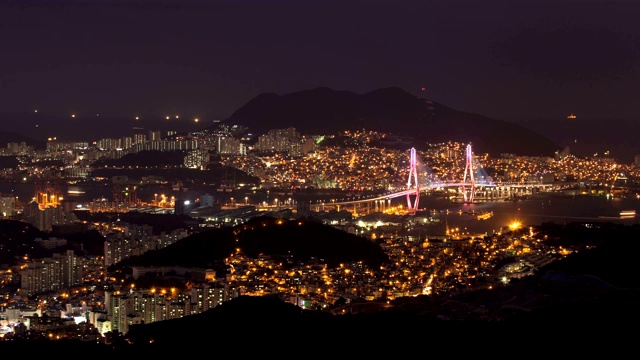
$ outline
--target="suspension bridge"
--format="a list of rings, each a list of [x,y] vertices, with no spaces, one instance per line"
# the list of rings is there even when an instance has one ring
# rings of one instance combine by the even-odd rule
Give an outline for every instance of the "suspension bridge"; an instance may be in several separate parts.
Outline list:
[[[473,154],[472,148],[470,144],[466,146],[464,171],[461,181],[440,181],[428,168],[422,171],[429,174],[420,174],[418,165],[419,161],[415,148],[410,148],[409,171],[408,177],[405,187],[401,189],[395,189],[385,193],[365,198],[326,202],[311,205],[317,211],[333,208],[339,209],[346,206],[356,206],[367,205],[377,211],[383,211],[391,206],[391,200],[401,197],[406,197],[406,210],[411,214],[415,214],[418,209],[421,193],[425,193],[440,189],[454,189],[464,203],[474,203],[478,194],[484,199],[503,199],[517,193],[522,194],[535,188],[548,187],[552,185],[534,184],[502,184],[498,185],[489,177]],[[421,183],[418,179],[427,179]]]

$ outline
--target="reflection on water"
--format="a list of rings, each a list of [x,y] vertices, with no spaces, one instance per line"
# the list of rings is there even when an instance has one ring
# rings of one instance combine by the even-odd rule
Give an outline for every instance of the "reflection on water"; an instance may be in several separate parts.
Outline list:
[[[73,197],[78,196],[83,196],[86,192],[81,187],[77,186],[69,186],[67,190],[67,191],[66,195],[69,196]]]
[[[511,201],[482,202],[470,204],[454,203],[445,198],[433,196],[421,196],[419,206],[425,213],[429,213],[440,220],[441,228],[434,227],[434,231],[444,233],[444,225],[474,234],[490,234],[501,229],[515,221],[521,222],[523,226],[537,225],[547,222],[563,223],[574,221],[611,221],[626,224],[640,223],[640,215],[620,217],[622,211],[640,211],[640,198],[608,198],[604,196],[564,196],[554,193],[534,195],[525,200]],[[112,187],[103,185],[61,186],[62,195],[67,199],[86,202],[103,197],[111,199],[113,195]],[[35,184],[0,183],[0,193],[18,196],[19,201],[26,203],[33,198],[35,191]],[[163,190],[158,188],[139,188],[137,197],[143,201],[151,201],[156,193]],[[403,199],[395,199],[400,204],[407,205]],[[492,213],[492,215],[485,218],[477,215]],[[172,191],[168,187],[167,194]]]
[[[604,196],[583,196],[567,197],[549,193],[524,200],[516,201],[502,201],[467,204],[454,204],[445,199],[435,199],[431,197],[421,197],[421,208],[444,210],[448,209],[448,212],[439,211],[441,221],[446,221],[450,227],[466,228],[469,233],[491,233],[504,227],[515,221],[519,221],[524,226],[539,225],[546,222],[563,223],[575,221],[610,221],[625,224],[639,223],[640,219],[636,216],[621,217],[620,212],[640,209],[640,200],[633,198],[608,198]],[[493,211],[493,216],[480,220],[471,214],[487,213]]]
[[[89,202],[95,199],[104,198],[112,199],[113,195],[113,187],[106,185],[60,185],[59,190],[63,198],[80,202]],[[25,203],[29,202],[35,197],[35,185],[26,183],[0,183],[0,194],[11,194],[17,196],[19,201]],[[146,188],[138,188],[138,197],[145,201],[150,201],[153,197],[154,193],[158,192],[158,187],[148,187]],[[171,188],[163,189],[170,193]]]

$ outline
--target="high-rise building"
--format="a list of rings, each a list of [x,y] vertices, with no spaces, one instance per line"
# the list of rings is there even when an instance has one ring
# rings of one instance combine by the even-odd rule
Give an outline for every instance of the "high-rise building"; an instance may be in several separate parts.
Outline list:
[[[73,250],[69,250],[64,253],[55,253],[52,257],[40,259],[28,264],[26,268],[20,270],[21,287],[20,292],[28,295],[32,295],[45,292],[59,290],[75,286],[80,284],[82,280],[83,270],[79,258],[75,255]]]
[[[199,149],[201,150],[192,150],[188,152],[184,159],[184,166],[188,168],[202,168],[209,164],[210,158],[209,154],[209,150]]]
[[[0,216],[4,218],[14,216],[16,211],[16,196],[12,195],[4,194],[0,194]]]
[[[246,154],[246,145],[236,138],[232,136],[227,136],[221,135],[223,136],[217,136],[217,143],[216,150],[221,154],[226,154],[241,155]]]
[[[291,153],[293,146],[295,154],[295,148],[300,146],[301,138],[299,133],[292,127],[285,129],[277,129],[271,130],[266,134],[259,136],[255,149],[260,152],[282,152]]]
[[[149,131],[148,140],[149,141],[158,141],[162,139],[161,132],[162,131]]]
[[[134,134],[133,137],[133,145],[145,143],[147,140],[147,136],[144,134]]]

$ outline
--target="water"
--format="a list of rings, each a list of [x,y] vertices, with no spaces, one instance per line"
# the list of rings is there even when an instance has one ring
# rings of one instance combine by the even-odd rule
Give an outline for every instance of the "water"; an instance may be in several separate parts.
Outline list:
[[[640,215],[640,198],[608,198],[604,196],[566,196],[555,193],[543,193],[518,201],[507,201],[481,202],[470,204],[455,203],[445,198],[433,196],[420,196],[419,208],[432,213],[442,224],[446,223],[449,228],[457,228],[471,234],[491,234],[517,220],[524,226],[537,225],[547,222],[564,223],[574,221],[609,221],[626,224],[640,223],[640,217],[620,220],[619,215],[622,210],[636,210]],[[86,202],[103,197],[111,200],[113,191],[112,186],[96,185],[69,186],[65,185],[60,188],[65,199]],[[7,183],[0,183],[0,193],[18,196],[20,202],[27,203],[33,198],[35,191],[35,184]],[[149,187],[138,189],[138,197],[144,201],[151,201],[156,193],[171,192],[170,188]],[[479,220],[472,214],[480,214],[493,211],[493,216],[484,220]],[[399,198],[394,201],[406,204],[405,198]],[[443,230],[434,228],[434,234]]]
[[[90,202],[96,199],[102,198],[106,198],[110,200],[113,198],[113,187],[109,185],[88,185],[84,184],[79,186],[73,185],[61,185],[59,189],[64,199],[81,203],[86,202]],[[21,203],[29,203],[35,195],[35,185],[27,183],[0,183],[0,194],[10,194],[16,196]],[[173,195],[172,189],[168,186],[148,186],[144,187],[138,187],[137,192],[138,198],[144,201],[150,201],[154,198],[154,194],[160,194]]]
[[[497,231],[515,221],[519,222],[524,226],[539,225],[546,222],[563,223],[575,221],[596,221],[603,222],[608,221],[625,224],[633,224],[640,223],[640,217],[634,217],[627,219],[620,219],[619,215],[622,210],[635,210],[640,214],[640,199],[634,198],[608,198],[604,196],[565,196],[554,193],[536,195],[525,200],[513,201],[501,201],[466,204],[452,203],[446,199],[430,197],[420,197],[420,209],[437,210],[436,216],[442,221],[446,221],[449,228],[456,227],[472,234],[491,233]],[[473,215],[493,211],[493,216],[484,220],[479,220]],[[448,213],[442,211],[448,209]]]

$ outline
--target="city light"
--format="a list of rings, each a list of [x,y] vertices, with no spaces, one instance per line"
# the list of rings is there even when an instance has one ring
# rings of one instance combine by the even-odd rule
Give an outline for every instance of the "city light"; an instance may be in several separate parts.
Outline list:
[[[509,225],[509,228],[512,230],[516,230],[520,228],[522,225],[520,221],[514,220],[516,221],[512,221]]]

